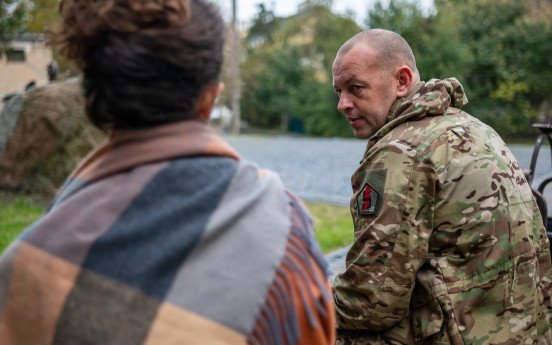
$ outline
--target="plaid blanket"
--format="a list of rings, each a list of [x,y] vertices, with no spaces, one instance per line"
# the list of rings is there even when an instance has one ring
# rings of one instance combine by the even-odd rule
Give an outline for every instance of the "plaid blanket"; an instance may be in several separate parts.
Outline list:
[[[310,219],[298,200],[285,189],[277,176],[240,159],[239,155],[204,124],[194,120],[147,129],[114,131],[106,144],[88,156],[69,178],[45,215],[16,241],[0,258],[0,343],[4,345],[25,344],[100,344],[104,345],[163,344],[329,344],[334,340],[334,313],[325,272],[325,263],[313,236]]]

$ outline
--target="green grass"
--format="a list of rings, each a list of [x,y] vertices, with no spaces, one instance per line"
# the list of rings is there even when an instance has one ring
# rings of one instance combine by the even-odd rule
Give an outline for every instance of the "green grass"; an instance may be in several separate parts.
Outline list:
[[[350,213],[348,207],[343,207],[309,202],[307,205],[315,221],[316,236],[324,253],[343,247],[351,243],[353,238],[353,227]],[[0,193],[0,253],[25,229],[41,216],[45,209],[45,202],[32,197],[24,196],[11,195],[4,193]]]
[[[314,226],[316,230],[316,237],[324,253],[327,253],[333,250],[341,248],[352,243],[353,239],[353,224],[350,212],[349,207],[334,206],[325,204],[308,202],[307,205],[315,221]]]
[[[12,196],[4,194],[0,194],[0,253],[26,228],[43,214],[45,208],[40,202],[30,197],[16,196]]]

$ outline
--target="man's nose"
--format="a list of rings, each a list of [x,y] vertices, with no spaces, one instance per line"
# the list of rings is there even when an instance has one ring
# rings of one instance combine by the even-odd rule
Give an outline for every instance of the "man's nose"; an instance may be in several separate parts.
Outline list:
[[[340,96],[337,108],[340,112],[345,113],[347,113],[353,106],[353,104],[348,96],[342,93]]]

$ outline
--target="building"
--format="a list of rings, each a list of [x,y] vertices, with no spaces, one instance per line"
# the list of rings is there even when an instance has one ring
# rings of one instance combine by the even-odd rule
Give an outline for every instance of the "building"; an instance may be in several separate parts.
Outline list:
[[[52,49],[46,46],[44,35],[40,34],[25,34],[15,38],[12,42],[8,43],[7,48],[0,56],[0,99],[9,94],[23,91],[34,82],[37,87],[48,83],[48,79],[47,66],[53,59]]]

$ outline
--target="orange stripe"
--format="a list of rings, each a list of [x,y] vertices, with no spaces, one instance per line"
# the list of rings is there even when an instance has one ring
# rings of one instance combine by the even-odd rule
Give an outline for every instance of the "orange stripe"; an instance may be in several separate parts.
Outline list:
[[[335,340],[335,313],[332,300],[323,298],[320,289],[313,283],[306,286],[302,279],[295,279],[294,281],[292,293],[295,304],[295,309],[300,325],[300,339],[296,345],[329,344],[334,344]],[[326,312],[326,316],[321,316],[317,311],[314,300],[307,298],[307,306],[303,305],[300,293],[301,290],[306,291],[307,289],[311,290],[313,295],[321,301]],[[314,312],[315,316],[318,316],[319,326],[314,329],[309,323],[306,310],[307,308]],[[327,280],[323,274],[318,268],[317,264],[311,258],[312,273],[316,276],[316,280],[326,281]],[[296,274],[286,266],[282,266],[283,273],[292,276]],[[293,260],[298,264],[301,260]],[[330,289],[327,282],[326,287]]]
[[[191,312],[164,302],[160,309],[146,341],[144,345],[177,345],[181,344],[192,345],[241,345],[246,344],[246,337],[243,335],[225,326],[210,320]]]
[[[309,258],[308,263],[303,261],[289,250],[293,247],[300,252],[307,253],[308,251],[304,242],[291,232],[290,239],[296,236],[298,243],[294,245],[294,241],[288,240],[286,257],[296,265],[301,267],[308,275],[304,277],[300,272],[296,272],[284,262],[280,267],[272,285],[274,285],[278,279],[285,288],[283,292],[293,305],[293,312],[297,318],[300,337],[296,345],[305,345],[320,344],[333,345],[335,341],[335,313],[332,298],[325,298],[316,281],[321,282],[328,296],[331,296],[329,284],[326,277],[313,258]],[[275,290],[271,287],[265,301],[265,306],[273,310],[279,321],[280,328],[285,322],[282,317],[290,317],[279,310],[278,306],[283,306],[279,301],[279,296],[275,294]],[[254,331],[251,335],[251,342],[260,342],[268,333],[262,321],[271,322],[262,311],[257,320]],[[311,326],[307,313],[310,311],[318,323],[316,327]],[[325,310],[325,315],[320,314],[316,306],[317,299]],[[284,283],[283,277],[289,277],[290,286]]]
[[[67,296],[74,285],[75,280],[79,272],[79,268],[38,248],[26,243],[22,243],[11,274],[10,284],[5,312],[0,322],[0,337],[2,345],[50,344],[53,340],[56,324]]]

